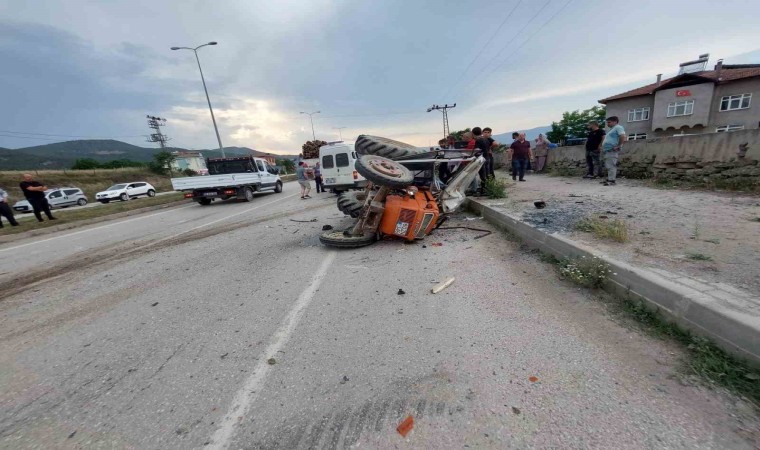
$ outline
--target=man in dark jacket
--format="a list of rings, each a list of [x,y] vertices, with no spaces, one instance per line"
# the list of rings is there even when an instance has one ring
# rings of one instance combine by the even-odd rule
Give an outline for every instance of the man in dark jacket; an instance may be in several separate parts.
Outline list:
[[[593,179],[602,176],[602,166],[600,162],[600,156],[602,148],[602,143],[605,137],[605,131],[599,127],[599,124],[595,121],[591,121],[587,124],[589,130],[585,146],[586,150],[586,159],[588,170],[587,174],[583,178]]]
[[[525,139],[525,133],[520,133],[517,140],[512,143],[509,149],[509,156],[511,157],[513,170],[512,173],[512,179],[515,180],[519,175],[519,181],[525,181],[524,177],[528,162],[531,158],[532,154],[530,146],[530,142]]]
[[[13,212],[8,203],[8,195],[6,191],[0,188],[0,216],[5,217],[9,222],[13,226],[19,226],[18,222],[14,218]],[[2,220],[0,217],[0,228],[3,228]]]
[[[57,220],[52,215],[48,201],[44,194],[48,187],[34,180],[31,174],[24,174],[20,187],[30,205],[32,206],[35,216],[39,222],[43,222],[41,212],[45,213],[49,220]]]

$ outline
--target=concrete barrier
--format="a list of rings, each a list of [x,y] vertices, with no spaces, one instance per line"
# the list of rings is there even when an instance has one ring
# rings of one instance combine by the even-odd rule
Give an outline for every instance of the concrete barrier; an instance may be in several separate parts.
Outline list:
[[[466,206],[497,227],[521,239],[525,244],[561,259],[584,256],[588,258],[596,257],[604,260],[615,274],[608,279],[603,288],[618,297],[641,301],[650,308],[659,311],[665,318],[698,335],[709,338],[726,351],[760,366],[760,299],[722,283],[713,283],[673,274],[663,270],[639,268],[617,260],[558,234],[549,234],[533,227],[509,214],[494,208],[479,200],[468,199]]]

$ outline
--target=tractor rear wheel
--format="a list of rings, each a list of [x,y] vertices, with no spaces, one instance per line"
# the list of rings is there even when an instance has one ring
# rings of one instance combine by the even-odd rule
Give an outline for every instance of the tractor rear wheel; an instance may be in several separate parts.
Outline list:
[[[373,155],[363,155],[358,158],[355,163],[355,169],[363,176],[377,186],[384,186],[396,188],[404,188],[412,184],[414,178],[412,173],[405,167],[399,163],[384,157]]]
[[[366,199],[366,191],[348,191],[339,194],[337,201],[338,209],[345,214],[353,218],[358,218],[365,203]]]
[[[369,245],[376,241],[376,234],[370,234],[359,236],[354,236],[347,233],[349,232],[337,231],[333,230],[323,233],[319,238],[321,243],[329,247],[342,248],[357,248]]]
[[[376,136],[360,135],[355,142],[355,148],[358,154],[363,155],[373,155],[382,156],[391,159],[419,154],[427,152],[427,150],[420,148],[398,141]]]

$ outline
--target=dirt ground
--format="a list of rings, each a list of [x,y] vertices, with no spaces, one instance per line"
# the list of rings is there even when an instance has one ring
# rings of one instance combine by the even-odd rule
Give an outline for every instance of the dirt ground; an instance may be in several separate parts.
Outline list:
[[[618,180],[617,186],[605,187],[595,180],[528,174],[524,183],[509,181],[508,198],[491,202],[546,231],[557,232],[598,249],[616,259],[640,266],[658,268],[712,282],[724,282],[754,294],[760,291],[760,195],[734,192],[716,192],[652,188],[638,180]],[[600,239],[590,233],[575,231],[575,224],[585,217],[601,217],[605,220],[622,219],[628,227],[629,242],[621,243]],[[546,201],[546,209],[537,209],[533,203],[538,200]],[[499,170],[498,177],[506,177],[506,173]]]

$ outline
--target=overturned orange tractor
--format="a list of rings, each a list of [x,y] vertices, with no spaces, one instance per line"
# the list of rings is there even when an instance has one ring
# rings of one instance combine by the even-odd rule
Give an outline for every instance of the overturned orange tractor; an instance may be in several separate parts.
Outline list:
[[[380,137],[362,135],[356,140],[355,147],[360,156],[355,163],[355,169],[370,182],[366,190],[344,192],[338,196],[338,208],[346,214],[359,220],[348,230],[326,232],[320,236],[320,241],[327,246],[343,248],[354,248],[368,245],[383,237],[394,237],[410,241],[424,238],[445,220],[446,215],[457,210],[465,200],[465,190],[473,181],[484,161],[482,157],[466,150],[431,150]]]

